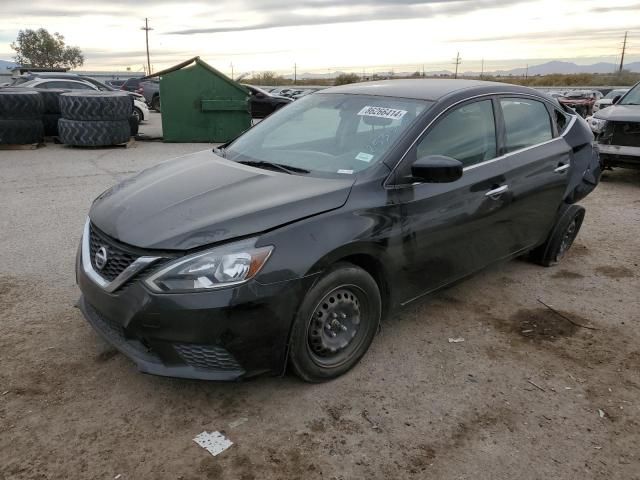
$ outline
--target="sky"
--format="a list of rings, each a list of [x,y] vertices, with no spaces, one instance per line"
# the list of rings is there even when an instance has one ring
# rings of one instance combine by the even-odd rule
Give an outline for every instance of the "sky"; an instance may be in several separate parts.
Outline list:
[[[152,30],[149,35],[152,68],[156,71],[197,55],[229,75],[232,63],[235,74],[271,70],[281,73],[292,73],[296,64],[298,72],[325,73],[338,70],[374,73],[391,70],[402,71],[453,69],[453,58],[460,52],[463,71],[479,70],[483,58],[488,71],[521,67],[554,59],[572,61],[582,64],[618,61],[625,30],[629,30],[628,61],[640,61],[640,0],[541,0],[534,1],[480,0],[224,0],[210,1],[184,0],[112,0],[93,3],[86,0],[0,0],[0,59],[10,60],[14,53],[10,46],[20,29],[44,28],[64,35],[67,44],[80,47],[87,58],[83,70],[142,71],[145,60],[144,17],[148,17]]]

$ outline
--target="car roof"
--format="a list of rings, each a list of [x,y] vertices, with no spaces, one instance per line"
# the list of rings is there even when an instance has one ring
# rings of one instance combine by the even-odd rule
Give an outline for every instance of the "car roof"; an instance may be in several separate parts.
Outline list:
[[[471,95],[476,90],[480,93],[489,93],[487,89],[507,93],[534,93],[539,96],[543,96],[539,92],[527,87],[523,87],[504,83],[475,80],[447,79],[404,79],[402,80],[390,80],[358,83],[328,88],[317,92],[321,94],[328,94],[332,93],[383,96],[436,101],[452,93],[468,90]]]

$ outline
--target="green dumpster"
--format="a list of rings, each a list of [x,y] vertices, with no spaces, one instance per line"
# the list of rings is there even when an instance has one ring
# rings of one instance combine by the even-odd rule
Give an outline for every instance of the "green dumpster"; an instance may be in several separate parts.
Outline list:
[[[233,139],[251,126],[251,119],[248,90],[197,57],[189,60],[168,69],[153,74],[154,77],[160,77],[160,93],[162,116],[163,138],[165,142],[200,142],[223,143]]]

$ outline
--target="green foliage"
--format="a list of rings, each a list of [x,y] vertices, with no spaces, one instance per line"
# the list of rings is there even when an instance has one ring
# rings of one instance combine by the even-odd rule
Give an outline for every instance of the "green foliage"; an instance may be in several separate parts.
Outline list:
[[[56,32],[52,35],[44,27],[37,30],[28,29],[19,31],[16,41],[11,44],[11,48],[16,52],[14,59],[16,63],[25,66],[52,68],[73,68],[83,65],[84,61],[84,56],[79,48],[67,46],[64,41],[64,36]]]
[[[289,82],[284,79],[281,75],[277,75],[274,71],[266,71],[253,76],[248,82],[249,83],[257,85],[262,85],[275,86],[288,84]]]
[[[360,81],[360,77],[357,75],[353,73],[344,73],[337,76],[334,83],[336,86],[349,84],[354,83],[356,83]]]

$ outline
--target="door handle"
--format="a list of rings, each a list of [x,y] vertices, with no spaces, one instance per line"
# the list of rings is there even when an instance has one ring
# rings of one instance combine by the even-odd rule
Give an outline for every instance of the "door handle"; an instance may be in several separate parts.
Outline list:
[[[564,164],[559,166],[553,171],[556,173],[563,173],[569,169],[570,167],[570,165],[568,164]]]
[[[497,188],[493,189],[489,191],[484,195],[487,197],[496,197],[504,193],[509,189],[508,185],[504,185]]]

